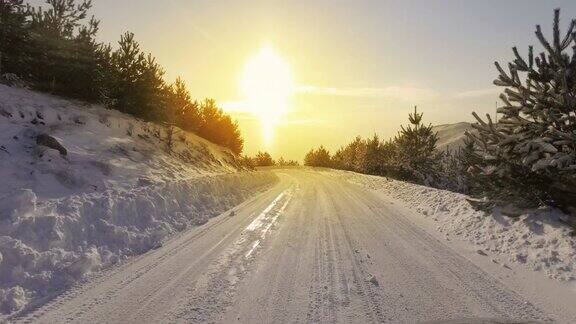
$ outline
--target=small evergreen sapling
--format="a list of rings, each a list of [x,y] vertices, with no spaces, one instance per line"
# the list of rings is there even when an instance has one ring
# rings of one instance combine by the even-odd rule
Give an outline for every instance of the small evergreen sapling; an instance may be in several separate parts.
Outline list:
[[[433,130],[431,125],[426,126],[422,124],[423,113],[418,113],[416,106],[413,114],[409,114],[409,119],[410,125],[405,127],[401,125],[401,130],[395,139],[397,150],[397,160],[400,176],[407,180],[416,181],[427,185],[431,185],[435,181],[432,177],[436,174],[441,156],[436,150],[436,144],[438,140],[437,134]]]

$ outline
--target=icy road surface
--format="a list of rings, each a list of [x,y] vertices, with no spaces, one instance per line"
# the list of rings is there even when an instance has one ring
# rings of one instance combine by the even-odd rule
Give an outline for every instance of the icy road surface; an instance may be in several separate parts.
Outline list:
[[[407,211],[373,193],[323,172],[301,169],[273,171],[282,179],[274,188],[253,198],[208,222],[166,242],[162,247],[135,258],[118,267],[102,272],[38,309],[14,320],[48,323],[196,323],[213,322],[236,323],[305,322],[348,323],[411,322],[472,317],[569,321],[566,314],[554,315],[500,280],[498,275],[488,273],[468,258],[404,216]]]

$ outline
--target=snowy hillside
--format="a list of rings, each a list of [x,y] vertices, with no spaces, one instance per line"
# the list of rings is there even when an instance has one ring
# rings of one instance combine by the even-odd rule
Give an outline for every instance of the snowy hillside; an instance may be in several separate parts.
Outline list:
[[[52,295],[89,273],[120,261],[128,256],[141,253],[160,245],[163,239],[192,225],[204,223],[208,218],[223,212],[276,181],[275,176],[267,172],[237,172],[239,167],[232,153],[193,134],[176,130],[170,147],[167,127],[141,121],[115,111],[34,92],[0,85],[0,311],[8,314],[44,297]]]
[[[167,128],[151,123],[139,121],[117,111],[66,100],[30,91],[0,85],[0,155],[0,178],[8,181],[0,189],[0,196],[23,187],[31,189],[41,198],[57,198],[80,192],[99,192],[111,188],[129,188],[141,182],[176,180],[217,172],[236,170],[234,156],[227,151],[191,133],[181,132],[174,135],[174,148],[171,154],[167,154]],[[55,150],[36,144],[39,134],[52,135],[67,151],[65,156]]]
[[[460,123],[438,125],[433,127],[433,131],[438,133],[438,137],[437,148],[442,151],[449,150],[456,150],[463,146],[465,137],[465,131],[471,131],[472,129],[471,124],[466,122],[458,122]]]

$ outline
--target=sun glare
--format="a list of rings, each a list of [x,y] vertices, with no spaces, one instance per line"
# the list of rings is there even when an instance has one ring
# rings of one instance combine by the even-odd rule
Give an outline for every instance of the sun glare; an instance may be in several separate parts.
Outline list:
[[[294,88],[292,74],[289,65],[269,46],[263,46],[260,51],[249,59],[244,69],[240,85],[242,93],[245,98],[244,104],[249,112],[255,115],[260,121],[262,126],[265,143],[269,145],[273,138],[275,127],[281,119],[290,109],[290,101]]]

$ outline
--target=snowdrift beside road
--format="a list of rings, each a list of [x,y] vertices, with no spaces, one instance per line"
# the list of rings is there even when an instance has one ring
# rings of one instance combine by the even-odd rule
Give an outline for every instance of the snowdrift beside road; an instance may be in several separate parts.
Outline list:
[[[436,223],[438,231],[448,236],[455,236],[478,246],[479,252],[498,256],[507,262],[522,264],[534,270],[543,272],[551,278],[563,281],[576,281],[576,240],[573,230],[562,222],[567,216],[557,210],[545,208],[533,210],[515,211],[499,210],[490,215],[474,210],[467,200],[468,196],[452,192],[390,179],[384,177],[364,175],[345,171],[331,171],[351,182],[376,191],[382,192],[389,196],[402,202],[407,206],[416,210]],[[504,215],[511,212],[517,215],[512,217]]]
[[[38,203],[33,192],[27,189],[18,192],[10,198],[14,212],[11,220],[2,221],[0,228],[0,277],[2,284],[0,299],[2,311],[9,312],[21,309],[30,301],[65,288],[86,274],[118,262],[128,256],[143,253],[160,245],[163,239],[192,225],[198,225],[240,203],[275,180],[271,172],[242,173],[207,176],[190,181],[182,180],[156,185],[147,185],[127,191],[111,190],[96,194],[84,194]]]
[[[176,130],[169,148],[167,127],[141,121],[115,111],[34,92],[0,85],[0,312],[9,313],[23,308],[42,297],[58,292],[89,273],[120,261],[128,256],[142,253],[158,246],[171,234],[205,222],[210,218],[227,210],[275,182],[276,178],[271,172],[236,172],[239,167],[234,156],[228,151],[193,134]]]

